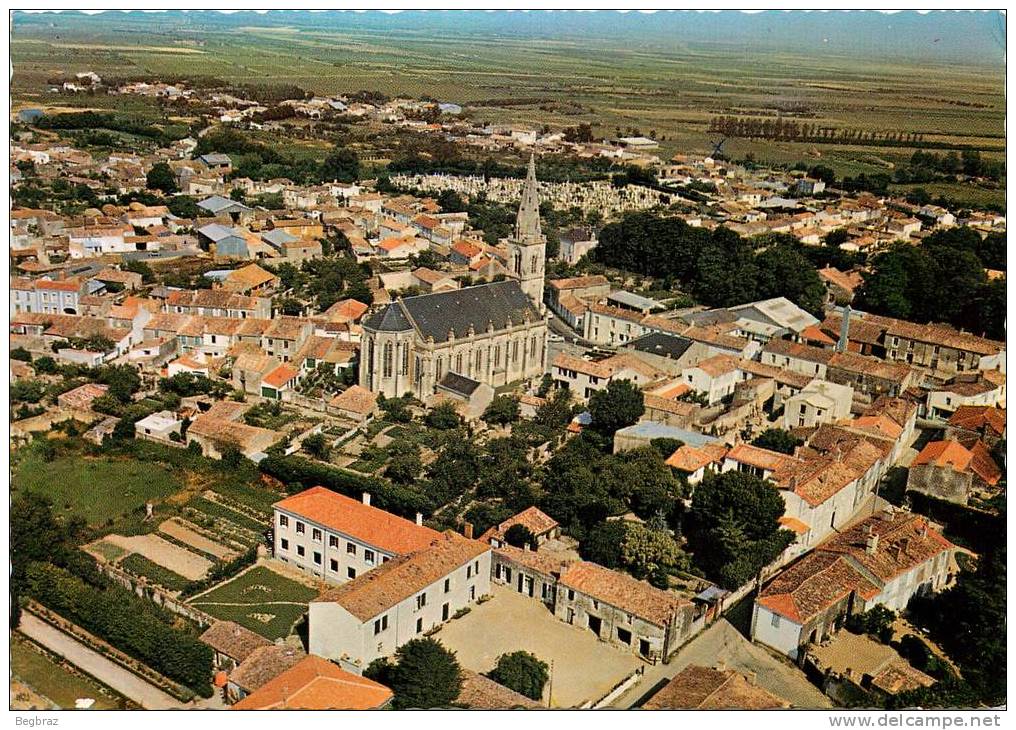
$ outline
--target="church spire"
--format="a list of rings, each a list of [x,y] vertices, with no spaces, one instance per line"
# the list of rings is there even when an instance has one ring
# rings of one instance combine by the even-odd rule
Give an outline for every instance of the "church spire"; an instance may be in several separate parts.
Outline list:
[[[531,153],[527,176],[523,189],[520,204],[517,215],[515,230],[515,239],[519,241],[535,242],[540,240],[542,236],[540,221],[538,187],[536,177],[535,158]]]

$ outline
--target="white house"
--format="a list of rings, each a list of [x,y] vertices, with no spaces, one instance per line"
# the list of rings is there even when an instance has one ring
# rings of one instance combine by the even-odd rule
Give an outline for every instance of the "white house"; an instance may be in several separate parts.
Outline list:
[[[370,505],[370,495],[365,493],[361,502],[321,487],[313,487],[274,504],[274,558],[331,583],[342,583],[355,578],[398,556],[419,550],[429,545],[441,533]]]
[[[816,378],[811,381],[804,389],[784,400],[783,427],[788,430],[798,427],[814,427],[822,423],[830,423],[849,417],[853,394],[853,387],[833,383]]]
[[[309,604],[309,652],[333,660],[349,671],[359,674],[375,659],[391,655],[402,645],[452,618],[456,613],[490,592],[491,566],[491,546],[476,540],[468,539],[449,531],[437,537],[427,546],[413,553],[394,558],[373,571],[326,592]]]

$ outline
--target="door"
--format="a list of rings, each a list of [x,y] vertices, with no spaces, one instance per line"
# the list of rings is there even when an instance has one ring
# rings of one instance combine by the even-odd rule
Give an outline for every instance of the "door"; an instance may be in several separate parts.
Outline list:
[[[650,650],[650,645],[648,641],[644,639],[640,639],[639,644],[639,653],[644,657],[648,657]]]
[[[442,621],[446,621],[449,619],[450,611],[450,604],[446,603],[442,606]]]
[[[618,640],[622,643],[630,646],[632,638],[632,634],[629,630],[621,628],[617,628],[617,634]]]
[[[529,597],[533,597],[534,593],[534,581],[532,577],[526,576],[524,585],[525,587],[525,592]]]
[[[567,614],[567,622],[570,626],[574,623],[574,619],[575,613],[574,609],[569,608]]]
[[[517,588],[518,592],[524,593],[524,577],[521,573],[518,575]]]
[[[598,636],[600,635],[600,631],[602,626],[602,622],[600,618],[590,615],[587,617],[588,621],[588,628],[592,631]]]

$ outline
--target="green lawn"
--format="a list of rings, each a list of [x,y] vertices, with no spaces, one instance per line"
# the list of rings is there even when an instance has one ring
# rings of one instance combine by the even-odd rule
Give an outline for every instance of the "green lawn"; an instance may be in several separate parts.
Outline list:
[[[15,491],[34,491],[45,495],[51,499],[56,512],[67,511],[85,518],[90,525],[99,525],[141,508],[149,500],[160,500],[180,490],[183,485],[179,475],[164,466],[140,461],[102,458],[87,458],[77,455],[62,456],[48,463],[34,454],[28,454],[15,468],[12,483]]]
[[[125,703],[122,698],[85,676],[72,671],[56,661],[33,644],[16,633],[12,633],[10,646],[11,672],[37,692],[51,700],[62,708],[73,709],[77,698],[92,698],[96,700],[92,708],[98,710],[125,709]]]
[[[192,605],[220,619],[232,620],[272,640],[288,636],[292,631],[294,626],[306,612],[308,602],[317,596],[317,591],[304,585],[288,579],[266,568],[258,566],[240,576],[220,585],[214,589],[191,600]]]

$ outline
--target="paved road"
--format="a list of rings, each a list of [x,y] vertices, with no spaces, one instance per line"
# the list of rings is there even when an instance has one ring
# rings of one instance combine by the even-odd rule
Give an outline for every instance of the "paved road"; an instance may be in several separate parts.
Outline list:
[[[43,621],[35,616],[25,612],[21,618],[20,631],[51,651],[61,656],[126,697],[136,702],[146,709],[160,710],[183,708],[185,705],[152,685]]]

